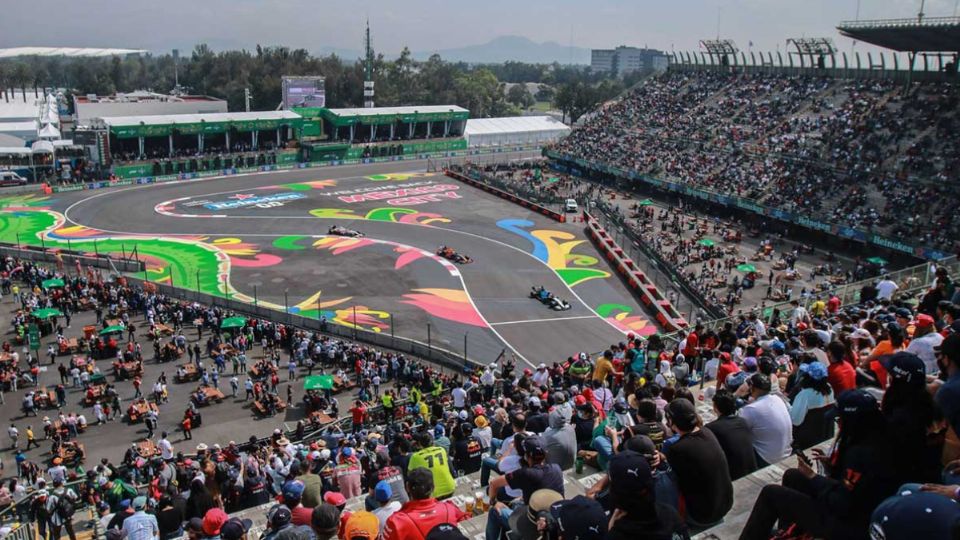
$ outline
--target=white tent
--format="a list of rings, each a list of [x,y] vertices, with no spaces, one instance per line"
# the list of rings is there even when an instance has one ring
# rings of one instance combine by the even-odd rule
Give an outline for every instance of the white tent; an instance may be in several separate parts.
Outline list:
[[[570,132],[570,128],[555,118],[548,116],[524,116],[518,117],[475,119],[467,120],[464,135],[468,142],[468,147],[491,147],[516,145],[545,144],[556,140]]]
[[[50,142],[41,140],[33,143],[31,147],[33,154],[50,153],[50,154],[54,153],[54,145]]]
[[[59,139],[61,135],[60,131],[55,125],[51,124],[46,124],[39,130],[38,136],[43,139]]]

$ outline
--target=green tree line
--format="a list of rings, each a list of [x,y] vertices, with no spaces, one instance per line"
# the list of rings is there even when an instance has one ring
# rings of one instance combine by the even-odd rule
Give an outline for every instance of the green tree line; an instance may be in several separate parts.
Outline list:
[[[414,60],[409,50],[405,47],[397,58],[387,59],[382,53],[375,56],[373,68],[377,106],[455,104],[469,109],[472,117],[490,117],[514,115],[538,101],[548,101],[573,121],[602,101],[612,98],[632,84],[631,80],[606,79],[583,66],[562,66],[558,64],[529,64],[518,62],[474,66],[446,61],[436,54],[423,61]],[[244,89],[250,89],[252,110],[271,110],[277,108],[281,99],[281,75],[324,75],[328,107],[358,107],[362,105],[364,69],[361,60],[349,61],[334,55],[316,57],[304,49],[257,46],[253,51],[237,50],[215,51],[201,43],[188,55],[183,55],[176,61],[179,84],[185,92],[226,99],[230,110],[244,110]],[[151,90],[163,94],[175,87],[175,61],[172,55],[145,54],[137,56],[98,58],[33,57],[0,61],[0,87],[64,87],[69,93],[106,95],[137,90]],[[522,86],[514,86],[507,93],[504,83],[540,82],[541,90],[534,96]]]

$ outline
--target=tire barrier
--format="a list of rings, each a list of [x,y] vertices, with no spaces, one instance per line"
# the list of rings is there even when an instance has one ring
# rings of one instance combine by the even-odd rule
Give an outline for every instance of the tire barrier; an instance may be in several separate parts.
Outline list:
[[[613,238],[586,210],[583,214],[583,220],[586,224],[588,234],[599,250],[624,278],[630,289],[645,307],[654,314],[656,319],[666,331],[673,332],[687,327],[688,323],[679,312],[648,277],[624,251]]]
[[[525,199],[484,183],[444,168],[444,174],[449,177],[492,194],[539,213],[549,218],[562,223],[566,223],[566,217],[564,214],[554,211]]]

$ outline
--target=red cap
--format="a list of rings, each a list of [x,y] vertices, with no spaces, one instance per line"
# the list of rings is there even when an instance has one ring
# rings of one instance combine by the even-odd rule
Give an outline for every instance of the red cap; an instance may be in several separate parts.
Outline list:
[[[344,495],[339,492],[332,491],[328,491],[323,498],[325,502],[334,506],[339,506],[345,504],[346,502]]]
[[[577,395],[574,399],[574,403],[578,406],[582,405],[586,403],[586,398],[582,395]]]
[[[916,318],[916,327],[921,328],[932,327],[935,321],[932,317],[926,314],[919,314]]]
[[[229,517],[221,508],[212,508],[207,511],[203,518],[202,525],[203,532],[208,536],[214,536],[219,535],[222,525],[228,521]]]

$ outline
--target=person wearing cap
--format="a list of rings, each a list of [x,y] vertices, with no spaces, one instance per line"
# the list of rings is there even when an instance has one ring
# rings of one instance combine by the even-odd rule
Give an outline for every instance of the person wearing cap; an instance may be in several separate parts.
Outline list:
[[[53,488],[46,501],[46,507],[49,517],[51,532],[51,538],[60,538],[61,528],[66,529],[67,533],[71,540],[76,540],[76,537],[72,521],[75,507],[78,503],[78,496],[71,488],[64,486],[64,479],[57,479],[52,482]]]
[[[636,452],[626,450],[613,457],[610,462],[610,504],[613,510],[609,523],[611,528],[605,537],[600,532],[606,532],[607,522],[602,522],[602,527],[595,522],[602,516],[602,510],[596,502],[582,497],[578,497],[564,503],[554,515],[563,534],[582,539],[611,540],[652,540],[665,538],[678,539],[689,539],[687,527],[675,509],[657,500],[654,478],[647,458]]]
[[[960,538],[960,505],[957,501],[958,497],[956,490],[948,490],[944,493],[934,491],[930,485],[905,484],[898,489],[896,493],[882,502],[872,513],[870,526],[871,538],[886,540],[942,539],[953,539]],[[956,489],[960,486],[949,486]]]
[[[252,525],[252,520],[248,519],[231,518],[221,526],[220,533],[221,540],[244,540]]]
[[[433,437],[429,431],[422,431],[415,435],[417,450],[411,455],[408,467],[408,472],[417,469],[426,469],[432,473],[434,490],[432,496],[438,499],[445,498],[453,494],[456,484],[452,474],[450,461],[446,450],[434,444]]]
[[[309,526],[311,518],[312,509],[304,507],[301,502],[304,489],[304,484],[298,480],[289,480],[284,484],[282,492],[282,502],[290,510],[292,517],[292,523],[297,526]]]
[[[380,524],[377,516],[370,512],[365,511],[353,512],[345,523],[343,531],[340,537],[343,540],[376,540],[380,534]]]
[[[380,526],[380,533],[382,533],[390,516],[401,508],[402,504],[393,498],[393,491],[390,483],[385,480],[380,480],[376,485],[374,489],[374,497],[378,506],[372,512],[378,518]]]
[[[474,436],[479,440],[484,451],[487,451],[491,448],[493,436],[492,428],[490,422],[486,416],[482,414],[477,414],[474,419],[474,424],[476,427],[473,431]]]
[[[916,318],[914,334],[906,350],[908,352],[917,355],[925,363],[927,374],[933,374],[937,373],[938,369],[934,350],[943,342],[943,336],[936,331],[935,322],[933,318],[929,315],[921,313]]]
[[[450,454],[453,469],[457,471],[459,476],[471,474],[480,470],[483,453],[483,449],[482,444],[479,440],[473,433],[473,425],[468,422],[463,422],[453,429],[456,438],[452,446],[452,451]]]
[[[796,394],[790,407],[789,413],[793,426],[798,427],[802,425],[810,412],[822,409],[833,404],[834,400],[833,392],[828,380],[827,368],[819,362],[810,362],[799,365],[801,376],[798,384],[800,391]],[[821,442],[821,438],[813,442]],[[801,447],[806,446],[798,442]]]
[[[159,538],[159,527],[155,515],[145,513],[147,502],[146,496],[137,496],[132,503],[133,514],[128,517],[123,521],[122,532],[122,538],[129,540],[150,540],[155,538]],[[59,535],[55,535],[54,538],[59,538]]]
[[[486,529],[486,540],[496,540],[500,535],[501,531],[509,526],[508,521],[512,510],[500,500],[501,489],[520,490],[524,504],[529,504],[530,498],[537,490],[546,489],[555,491],[562,495],[564,491],[563,474],[559,466],[554,463],[546,463],[546,448],[544,440],[539,435],[532,435],[524,437],[520,447],[521,465],[519,469],[493,479],[488,486],[488,493],[490,508]]]
[[[519,506],[510,514],[508,522],[509,527],[507,537],[513,540],[538,540],[541,536],[539,526],[540,520],[549,517],[552,506],[563,501],[563,496],[555,491],[547,489],[540,489],[533,493],[528,503]]]
[[[269,509],[266,516],[267,520],[267,530],[262,537],[263,540],[276,540],[282,532],[290,528],[294,527],[291,522],[292,516],[289,508],[282,504],[276,504]]]
[[[941,478],[941,457],[943,453],[943,444],[930,444],[928,434],[940,421],[941,415],[927,386],[924,362],[917,356],[905,351],[881,359],[889,375],[889,385],[882,398],[881,411],[886,419],[888,443],[896,449],[898,457],[896,464],[903,480],[913,482],[938,482]]]
[[[362,494],[362,469],[354,447],[347,446],[342,448],[339,458],[333,473],[336,486],[343,495],[348,499],[358,496]]]
[[[431,471],[425,468],[414,468],[408,472],[405,487],[411,499],[388,518],[382,534],[382,540],[424,540],[428,532],[438,524],[445,523],[455,524],[470,517],[453,504],[447,501],[438,501],[431,495],[434,491],[434,477]]]
[[[666,457],[676,476],[678,485],[686,505],[686,522],[692,526],[705,527],[720,521],[733,505],[733,488],[728,465],[722,448],[710,430],[701,429],[701,421],[692,402],[684,398],[677,398],[668,404],[665,412],[669,425],[679,437],[666,451]]]
[[[712,432],[720,445],[726,458],[731,479],[736,480],[753,472],[758,469],[753,443],[753,435],[747,422],[737,414],[737,400],[733,393],[727,388],[720,388],[716,392],[712,400],[714,411],[718,417],[703,427]]]
[[[944,339],[940,346],[935,349],[941,379],[945,379],[936,391],[935,400],[941,411],[949,427],[947,436],[954,441],[960,439],[960,334],[953,334]],[[947,466],[947,480],[951,483],[960,483],[960,452],[954,449],[953,455],[944,456],[949,460]]]
[[[875,398],[863,389],[846,391],[837,401],[839,431],[832,456],[828,456],[815,449],[811,458],[821,462],[826,474],[820,475],[802,459],[797,459],[797,468],[786,470],[781,485],[766,485],[760,492],[740,537],[743,540],[768,539],[775,522],[796,524],[804,533],[821,538],[866,538],[871,514],[881,501],[898,487],[895,449],[885,440],[884,419]]]
[[[740,410],[740,415],[747,423],[754,437],[754,447],[757,453],[759,468],[788,458],[792,450],[792,425],[790,413],[784,401],[771,393],[771,382],[769,376],[755,372],[748,380],[750,402]]]

